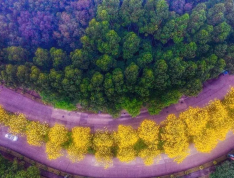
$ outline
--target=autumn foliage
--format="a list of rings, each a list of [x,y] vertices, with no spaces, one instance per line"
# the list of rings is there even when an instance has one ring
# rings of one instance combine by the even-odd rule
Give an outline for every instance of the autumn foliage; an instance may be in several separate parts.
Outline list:
[[[79,161],[83,159],[85,154],[87,154],[88,150],[88,149],[91,145],[91,129],[88,127],[74,127],[72,130],[72,138],[73,142],[69,147],[67,151],[68,153],[68,157],[74,162]]]
[[[12,114],[8,113],[0,106],[0,124],[8,127],[10,132],[17,135],[26,136],[28,144],[35,146],[40,146],[46,142],[46,152],[49,159],[56,159],[63,155],[63,149],[66,149],[68,157],[74,162],[82,160],[91,149],[98,163],[106,168],[111,167],[114,155],[122,162],[130,162],[138,156],[144,161],[145,165],[150,165],[154,164],[155,160],[159,160],[161,153],[165,153],[169,157],[173,159],[178,163],[182,162],[189,154],[189,146],[192,142],[199,152],[208,153],[212,151],[220,141],[224,140],[228,132],[234,129],[234,88],[232,88],[222,101],[218,100],[211,101],[208,105],[202,108],[195,107],[191,107],[187,110],[183,112],[177,117],[173,114],[168,115],[166,119],[159,126],[155,121],[146,119],[140,125],[137,130],[130,126],[119,125],[117,131],[111,132],[106,129],[97,131],[92,133],[90,127],[74,127],[70,132],[64,125],[56,124],[50,129],[47,124],[28,120],[23,114]],[[63,146],[67,144],[67,147]]]
[[[29,123],[26,127],[27,142],[31,145],[37,146],[41,146],[42,144],[45,140],[45,136],[48,134],[49,128],[47,124],[33,121]]]
[[[65,127],[65,126],[59,124],[55,124],[50,130],[48,134],[49,141],[46,144],[46,152],[50,160],[55,159],[63,155],[62,152],[62,144],[64,144],[68,139],[68,131]]]

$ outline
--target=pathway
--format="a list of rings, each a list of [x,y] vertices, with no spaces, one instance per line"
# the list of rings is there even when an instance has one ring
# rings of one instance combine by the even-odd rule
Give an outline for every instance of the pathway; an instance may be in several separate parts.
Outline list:
[[[197,106],[202,107],[215,98],[222,99],[227,92],[230,88],[230,86],[234,86],[234,75],[226,76],[221,76],[219,79],[210,81],[205,84],[203,90],[197,97],[193,97],[185,99],[182,98],[178,104],[173,105],[166,108],[158,115],[154,116],[150,116],[146,110],[142,110],[141,114],[135,118],[132,118],[127,114],[123,111],[120,118],[114,120],[109,114],[92,114],[76,112],[70,112],[58,109],[54,109],[53,107],[41,104],[36,102],[13,91],[2,86],[0,94],[0,104],[7,110],[13,112],[17,112],[25,114],[29,119],[43,122],[47,122],[50,126],[57,122],[65,125],[66,127],[71,128],[75,126],[88,126],[95,130],[100,129],[104,127],[115,130],[119,124],[131,125],[136,128],[137,128],[142,121],[146,118],[154,120],[159,123],[165,119],[167,115],[173,113],[177,115],[181,112],[185,110],[190,106]]]

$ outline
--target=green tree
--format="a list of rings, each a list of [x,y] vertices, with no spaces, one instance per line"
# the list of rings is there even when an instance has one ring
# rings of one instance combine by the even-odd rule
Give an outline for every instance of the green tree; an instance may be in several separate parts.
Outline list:
[[[30,83],[34,85],[35,87],[37,85],[38,79],[41,72],[40,69],[35,66],[32,66],[31,68],[30,79]]]
[[[137,57],[137,63],[139,67],[144,68],[145,67],[153,61],[153,56],[151,52],[144,52],[140,54],[139,57],[138,59]]]
[[[64,91],[68,94],[67,95],[71,97],[72,99],[75,95],[76,98],[79,98],[79,87],[81,83],[83,74],[82,75],[82,71],[76,68],[73,67],[75,66],[67,66],[64,71],[64,77],[61,83],[62,83]]]
[[[125,70],[125,76],[126,80],[129,85],[134,85],[137,81],[139,73],[139,68],[136,64],[132,62]]]
[[[109,21],[112,28],[113,30],[114,26],[118,26],[117,24],[119,21],[119,0],[103,0],[101,4],[98,6],[97,13],[97,19],[103,21]]]
[[[214,50],[214,54],[220,58],[222,58],[226,55],[227,49],[228,48],[227,44],[217,44],[219,45],[215,45]]]
[[[119,44],[121,40],[121,39],[118,35],[114,30],[110,30],[105,36],[103,40],[98,40],[98,42],[97,47],[100,53],[107,54],[115,56],[119,54],[119,48],[120,48]]]
[[[233,177],[234,175],[234,163],[232,162],[227,161],[221,164],[222,165],[217,166],[215,172],[211,173],[210,178],[224,178]]]
[[[28,86],[30,79],[30,69],[24,65],[21,65],[17,67],[17,71],[16,75],[20,84],[26,87],[28,87]]]
[[[196,56],[197,46],[195,42],[190,42],[189,44],[185,44],[185,45],[182,51],[184,57],[188,59],[195,58]]]
[[[42,67],[42,69],[47,69],[47,71],[50,67],[52,62],[51,60],[49,51],[45,49],[39,48],[38,48],[35,53],[35,57],[33,59],[34,64],[40,67]]]
[[[159,40],[164,44],[165,44],[171,39],[173,35],[172,35],[175,29],[176,25],[175,19],[174,21],[173,19],[171,20],[166,22],[166,24],[161,28],[160,28],[154,36],[155,39]]]
[[[189,19],[190,18],[188,13],[185,14],[176,18],[175,21],[175,28],[173,34],[173,39],[174,43],[179,43],[183,41],[185,36],[187,32],[186,31],[188,25]]]
[[[166,89],[167,85],[169,85],[168,80],[169,79],[168,72],[168,66],[165,60],[157,60],[154,66],[154,70],[155,82],[154,81],[155,85],[155,88],[159,90],[163,90]]]
[[[188,25],[188,29],[187,30],[192,34],[196,33],[201,27],[202,26],[203,26],[207,18],[206,17],[206,4],[204,3],[200,3],[202,4],[199,4],[194,8],[190,17]]]
[[[182,90],[185,95],[188,96],[196,96],[201,92],[202,88],[202,84],[200,80],[198,79],[195,79],[191,80],[188,82],[186,84],[183,90]]]
[[[105,75],[104,85],[105,91],[105,93],[111,101],[112,97],[115,93],[114,82],[113,84],[112,75],[109,73]]]
[[[91,55],[89,55],[88,51],[86,51],[82,49],[76,49],[73,53],[72,51],[70,55],[73,65],[76,67],[82,69],[88,69],[90,62]]]
[[[144,33],[153,35],[158,29],[160,29],[161,24],[169,17],[169,8],[168,3],[164,0],[156,0],[158,1],[152,0],[148,0],[145,5],[144,8],[144,14],[140,19],[139,25],[140,27],[139,29],[140,33]]]
[[[216,4],[211,8],[208,10],[208,16],[207,14],[208,19],[208,23],[211,25],[213,25],[213,26],[221,23],[224,22],[225,18],[224,17],[225,8],[224,3],[219,3],[217,4]]]
[[[182,77],[185,70],[185,65],[184,61],[183,61],[179,58],[178,57],[174,59],[169,61],[168,64],[168,73],[170,77],[170,81],[172,85],[180,85],[184,84],[182,82]]]
[[[91,89],[94,90],[98,91],[102,90],[102,82],[103,84],[104,77],[101,73],[97,72],[95,72],[91,79]]]
[[[7,48],[6,48],[2,51],[4,51],[4,55],[5,57],[8,61],[13,63],[14,64],[22,64],[28,60],[28,57],[29,55],[27,51],[21,47],[12,46]]]
[[[145,68],[143,71],[143,74],[141,78],[140,78],[138,83],[136,87],[136,92],[140,97],[141,95],[142,100],[145,101],[146,101],[148,97],[150,94],[150,90],[153,88],[154,84],[154,74],[152,69]]]
[[[221,23],[218,25],[214,27],[213,35],[213,39],[216,43],[223,42],[226,40],[231,31],[231,26],[229,25],[225,22],[224,22],[222,23]]]
[[[142,101],[140,101],[135,98],[132,99],[128,98],[124,98],[122,103],[122,107],[127,110],[128,113],[133,117],[135,117],[140,114],[140,110],[142,105]]]
[[[182,94],[180,91],[176,90],[170,90],[168,91],[164,94],[161,96],[161,101],[162,101],[164,106],[170,106],[172,104],[176,104],[180,98],[181,98]]]
[[[129,59],[133,57],[135,53],[139,51],[140,43],[141,41],[139,37],[133,32],[129,32],[123,39],[124,43],[123,41],[123,58],[125,59]]]
[[[202,28],[194,35],[193,40],[198,43],[203,45],[211,41],[212,39],[212,33],[214,29],[213,26],[209,25],[206,25]]]
[[[65,68],[65,66],[69,64],[70,60],[69,62],[69,59],[66,54],[62,49],[57,49],[53,47],[53,48],[50,49],[50,54],[53,62],[53,66],[56,70],[60,70]]]
[[[119,13],[121,18],[122,24],[123,27],[129,26],[133,23],[137,24],[138,23],[141,16],[142,16],[144,12],[143,5],[142,7],[143,1],[141,0],[124,0]]]
[[[0,154],[0,178],[40,178],[40,173],[39,169],[34,166],[31,166],[26,169],[24,165],[20,164],[15,160],[12,162],[11,162],[7,160],[2,156]]]
[[[123,93],[125,89],[124,88],[124,76],[123,71],[119,68],[115,68],[117,69],[114,69],[112,73],[112,77],[114,85],[115,91],[119,94]]]
[[[96,64],[101,70],[107,72],[105,71],[109,71],[113,66],[114,68],[116,61],[110,56],[106,54],[102,56],[96,61]]]

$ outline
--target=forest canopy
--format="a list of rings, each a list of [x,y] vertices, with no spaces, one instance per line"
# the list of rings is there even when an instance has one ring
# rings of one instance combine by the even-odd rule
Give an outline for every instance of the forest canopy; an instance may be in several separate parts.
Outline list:
[[[216,78],[224,69],[232,73],[234,69],[234,41],[233,36],[234,18],[234,0],[195,0],[113,0],[56,0],[50,1],[40,0],[3,0],[0,4],[0,81],[10,87],[21,87],[37,91],[46,102],[53,103],[56,107],[70,110],[75,109],[78,102],[83,108],[97,112],[101,111],[109,113],[115,117],[119,116],[120,111],[124,109],[134,117],[138,115],[142,107],[148,108],[149,113],[153,115],[159,113],[161,109],[177,102],[182,95],[195,96],[201,91],[203,83],[209,79]]]

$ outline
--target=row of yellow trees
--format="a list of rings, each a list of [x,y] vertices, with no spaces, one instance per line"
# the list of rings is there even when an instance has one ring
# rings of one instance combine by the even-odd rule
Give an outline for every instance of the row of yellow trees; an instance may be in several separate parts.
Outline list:
[[[70,132],[64,125],[56,124],[50,128],[44,123],[27,120],[25,116],[21,114],[10,114],[0,107],[0,124],[9,127],[9,132],[17,135],[26,136],[28,144],[35,146],[42,146],[43,143],[46,143],[46,151],[49,159],[56,159],[63,155],[65,149],[69,158],[74,162],[82,160],[87,153],[94,153],[96,158],[99,163],[106,167],[112,165],[112,159],[116,156],[121,162],[129,162],[133,160],[138,156],[142,158],[146,165],[151,165],[159,157],[161,153],[165,153],[179,163],[183,161],[189,154],[189,144],[194,143],[197,150],[204,153],[208,153],[215,148],[217,144],[220,140],[224,140],[228,131],[233,130],[234,122],[234,88],[232,88],[222,101],[218,100],[213,101],[203,108],[190,108],[177,117],[171,113],[159,126],[155,121],[145,119],[136,130],[129,126],[119,125],[118,130],[112,132],[105,129],[92,133],[90,127],[74,127]]]

